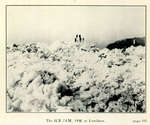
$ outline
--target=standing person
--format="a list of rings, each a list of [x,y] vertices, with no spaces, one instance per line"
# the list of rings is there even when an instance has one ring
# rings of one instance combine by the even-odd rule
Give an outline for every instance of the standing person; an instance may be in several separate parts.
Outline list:
[[[78,33],[76,36],[76,43],[78,40]]]
[[[79,33],[79,40],[81,43],[81,35]]]
[[[75,37],[75,43],[77,41]]]

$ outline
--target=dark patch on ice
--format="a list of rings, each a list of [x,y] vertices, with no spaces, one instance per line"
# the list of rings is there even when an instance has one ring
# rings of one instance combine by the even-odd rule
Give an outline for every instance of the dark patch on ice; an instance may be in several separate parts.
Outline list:
[[[66,96],[72,96],[73,95],[73,91],[65,85],[62,84],[58,86],[60,87],[57,88],[57,93],[60,93],[61,95],[61,97]]]
[[[115,42],[108,45],[107,46],[106,48],[111,49],[109,50],[116,49],[123,49],[123,53],[125,50],[125,49],[131,46],[135,46],[133,47],[140,46],[145,46],[145,37],[141,37],[140,39],[140,37],[138,38],[134,37],[136,38],[128,38],[123,40],[115,41]]]
[[[49,84],[53,83],[58,79],[54,73],[49,72],[45,70],[44,71],[40,71],[40,73],[41,79],[43,84]]]
[[[119,95],[114,95],[107,100],[106,105],[108,107],[110,102],[113,101],[118,101],[121,96],[121,94],[117,94]]]
[[[18,47],[18,45],[17,44],[13,44],[13,47]]]

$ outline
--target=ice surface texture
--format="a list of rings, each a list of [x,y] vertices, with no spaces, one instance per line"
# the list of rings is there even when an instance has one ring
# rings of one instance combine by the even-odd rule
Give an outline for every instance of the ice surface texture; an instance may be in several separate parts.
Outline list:
[[[102,49],[101,50],[84,42],[82,43],[70,43],[58,42],[56,43],[48,47],[49,46],[40,45],[35,43],[29,44],[14,44],[11,46],[7,47],[7,111],[10,112],[145,112],[145,46],[131,46],[122,51],[122,49],[114,49],[110,50],[106,48]]]

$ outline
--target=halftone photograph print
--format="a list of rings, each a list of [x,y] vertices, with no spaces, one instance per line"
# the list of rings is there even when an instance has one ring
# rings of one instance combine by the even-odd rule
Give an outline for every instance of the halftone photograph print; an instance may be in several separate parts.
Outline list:
[[[7,71],[6,96],[6,112],[9,113],[15,112],[30,113],[51,113],[55,112],[90,113],[146,113],[146,40],[146,15],[146,10],[145,6],[117,6],[113,5],[105,6],[89,6],[83,5],[79,6],[75,5],[58,5],[60,6],[48,5],[44,6],[40,5],[7,5],[6,8],[6,59],[7,63],[6,67]]]

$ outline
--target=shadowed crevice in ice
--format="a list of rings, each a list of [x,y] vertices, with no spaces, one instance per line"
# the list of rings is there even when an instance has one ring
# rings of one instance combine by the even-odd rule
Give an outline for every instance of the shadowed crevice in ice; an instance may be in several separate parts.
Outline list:
[[[45,84],[49,84],[54,83],[57,79],[58,81],[58,79],[54,73],[49,72],[45,70],[43,71],[39,71],[39,73],[41,77],[42,83]]]

